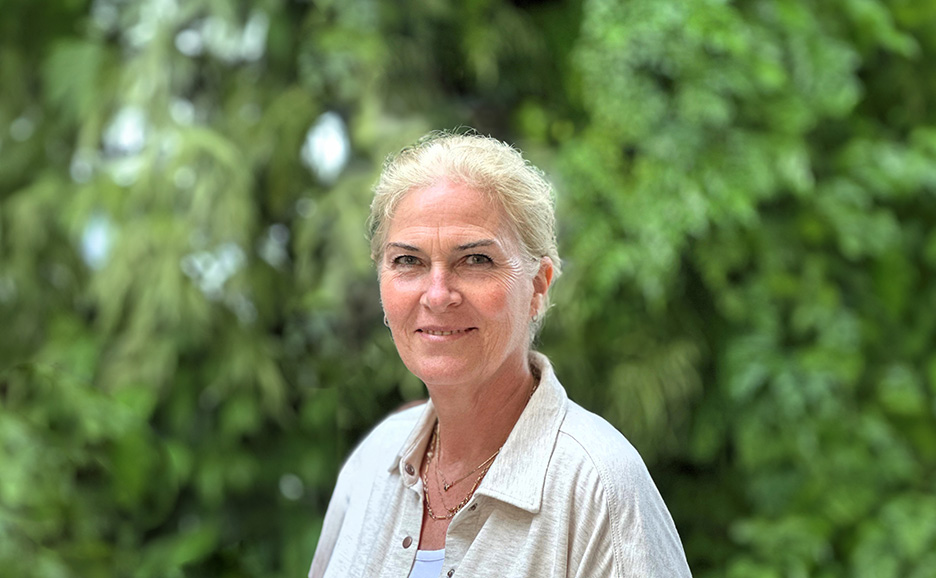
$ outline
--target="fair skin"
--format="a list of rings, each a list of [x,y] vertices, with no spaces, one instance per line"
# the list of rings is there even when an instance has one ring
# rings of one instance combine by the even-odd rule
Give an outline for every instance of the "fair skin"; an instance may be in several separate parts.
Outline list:
[[[444,181],[425,189],[409,192],[399,203],[389,224],[379,265],[381,299],[397,350],[407,368],[426,384],[438,415],[442,448],[427,471],[429,499],[437,516],[459,503],[470,491],[478,474],[472,475],[444,492],[435,467],[450,482],[463,476],[493,454],[505,441],[524,408],[535,383],[528,364],[530,321],[540,308],[553,277],[553,265],[547,257],[534,262],[523,251],[503,209],[480,192],[460,184]],[[425,513],[419,549],[443,549],[449,520],[433,520]]]

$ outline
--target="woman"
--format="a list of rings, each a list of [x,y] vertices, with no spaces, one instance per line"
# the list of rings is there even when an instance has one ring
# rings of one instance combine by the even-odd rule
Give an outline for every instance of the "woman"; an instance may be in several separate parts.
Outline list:
[[[370,221],[372,256],[377,268],[385,318],[402,361],[427,387],[431,401],[388,417],[361,444],[344,465],[331,500],[309,574],[310,578],[469,576],[689,577],[690,573],[674,524],[638,453],[613,426],[569,400],[546,358],[530,348],[548,305],[548,289],[560,273],[550,184],[509,145],[483,136],[436,133],[389,160],[375,188]]]

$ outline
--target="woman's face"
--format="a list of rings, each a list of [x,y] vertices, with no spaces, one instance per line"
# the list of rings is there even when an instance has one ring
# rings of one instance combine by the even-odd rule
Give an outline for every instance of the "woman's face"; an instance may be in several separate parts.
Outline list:
[[[529,344],[529,323],[550,282],[552,270],[550,262],[534,263],[523,253],[502,209],[481,193],[464,186],[443,181],[426,189],[410,192],[400,201],[389,224],[380,269],[380,293],[386,316],[399,354],[410,371],[430,386],[485,382],[525,367]]]

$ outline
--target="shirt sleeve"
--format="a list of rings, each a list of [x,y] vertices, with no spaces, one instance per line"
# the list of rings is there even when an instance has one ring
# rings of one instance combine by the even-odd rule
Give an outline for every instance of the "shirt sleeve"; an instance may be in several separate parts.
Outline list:
[[[613,575],[628,578],[690,578],[691,574],[679,536],[671,516],[642,459],[634,452],[621,473],[620,481],[609,495],[608,507],[616,568]]]
[[[614,451],[598,451],[584,462],[574,474],[573,523],[570,532],[567,578],[602,576],[618,578],[687,578],[691,576],[682,545],[673,521],[642,459],[629,444],[614,444]]]
[[[333,565],[331,576],[344,572],[345,567],[351,560],[344,559],[355,554],[347,547],[350,542],[358,543],[363,514],[359,503],[352,504],[351,499],[369,496],[375,480],[380,472],[386,473],[390,463],[390,457],[395,455],[400,445],[412,428],[413,417],[422,409],[413,408],[409,413],[395,413],[377,425],[353,451],[341,469],[325,515],[322,529],[309,572],[308,578],[323,578],[329,567]]]
[[[308,576],[310,578],[322,578],[327,568],[343,524],[350,500],[351,490],[349,480],[351,476],[348,470],[352,468],[353,455],[341,469],[331,498],[327,509],[319,539]]]
[[[614,561],[615,556],[611,535],[611,523],[605,507],[592,512],[583,526],[575,530],[567,568],[567,578],[587,578],[599,576],[608,577],[616,577]]]

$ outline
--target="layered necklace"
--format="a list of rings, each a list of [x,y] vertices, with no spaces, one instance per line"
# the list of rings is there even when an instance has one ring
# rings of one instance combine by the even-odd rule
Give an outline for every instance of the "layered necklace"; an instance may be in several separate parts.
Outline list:
[[[435,469],[437,480],[441,477],[441,486],[445,493],[456,484],[466,479],[480,470],[480,472],[468,493],[455,507],[448,507],[443,500],[442,505],[447,513],[443,514],[436,514],[433,510],[429,499],[428,482],[428,473],[429,467],[436,454],[440,453],[439,440],[439,426],[437,421],[430,444],[431,448],[427,454],[427,459],[422,472],[424,502],[429,517],[434,520],[447,520],[453,518],[470,500],[479,485],[490,468],[494,460],[501,450],[501,447],[491,456],[467,474],[452,482],[447,482],[439,467],[437,458]]]
[[[451,519],[468,503],[503,447],[499,447],[492,455],[466,474],[451,482],[447,481],[439,466],[441,455],[439,424],[436,420],[425,463],[422,470],[423,494],[426,511],[430,518],[437,521]],[[436,455],[439,454],[435,466],[436,480],[442,490],[440,497],[443,507],[447,513],[443,514],[436,514],[433,510],[429,499],[428,480],[428,469]],[[457,484],[467,479],[478,471],[479,473],[467,495],[454,507],[448,507],[443,498],[444,494]],[[531,399],[539,384],[538,370],[535,374],[534,384],[527,401]]]

